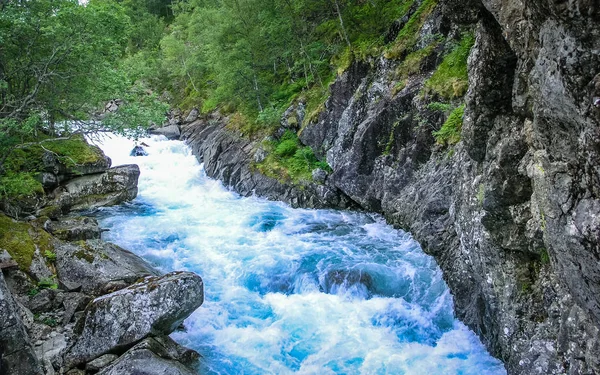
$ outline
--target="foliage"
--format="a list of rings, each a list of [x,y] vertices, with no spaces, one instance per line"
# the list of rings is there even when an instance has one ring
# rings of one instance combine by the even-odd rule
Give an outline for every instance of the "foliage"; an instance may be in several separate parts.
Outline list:
[[[35,196],[44,193],[43,188],[38,178],[39,173],[44,170],[43,157],[45,153],[50,153],[60,162],[68,168],[72,168],[86,164],[91,164],[103,159],[104,155],[99,148],[89,145],[81,135],[75,135],[69,138],[61,139],[46,138],[14,147],[7,153],[2,167],[3,172],[0,176],[0,198],[16,199]]]
[[[413,48],[419,37],[419,32],[427,18],[435,8],[437,4],[437,0],[424,0],[418,8],[409,19],[397,36],[393,45],[386,50],[385,57],[389,59],[399,58],[403,56],[403,54]],[[406,5],[406,12],[412,4],[407,2]]]
[[[432,76],[425,84],[425,91],[429,93],[436,93],[445,99],[449,99],[461,97],[466,93],[468,86],[468,79],[467,60],[471,49],[474,44],[474,38],[472,34],[465,34],[460,41],[444,59]]]
[[[133,13],[132,0],[121,4],[115,0],[91,0],[84,5],[74,0],[47,0],[25,1],[7,0],[0,3],[0,98],[0,167],[15,146],[25,142],[34,142],[71,130],[74,125],[79,133],[92,133],[108,130],[132,136],[138,135],[153,122],[162,122],[167,107],[159,102],[156,96],[149,91],[145,82],[136,83],[135,70],[121,63],[128,46],[135,40],[134,30],[143,30],[144,40],[150,40],[153,32],[156,48],[164,30],[158,26],[146,27],[140,18],[134,26],[131,21]],[[117,98],[125,101],[118,112],[109,114],[101,124],[93,120],[98,111],[103,109],[106,102]],[[5,176],[4,186],[14,186],[31,187],[31,180],[25,176]],[[135,48],[150,48],[153,43],[148,43]]]
[[[439,131],[433,132],[434,137],[436,138],[436,142],[441,145],[452,145],[457,143],[460,141],[463,119],[464,115],[465,105],[463,104],[452,111],[448,118],[443,125]]]
[[[46,258],[50,263],[54,263],[56,261],[57,257],[56,253],[50,250],[46,250],[44,253],[44,255]]]
[[[444,112],[448,112],[452,110],[453,109],[452,105],[448,103],[438,102],[432,102],[428,104],[428,109],[434,111]]]
[[[58,285],[56,281],[55,277],[50,277],[46,278],[42,278],[42,279],[38,281],[38,288],[41,289],[54,289],[54,290],[58,289]]]
[[[286,131],[279,141],[273,142],[269,145],[272,151],[263,162],[256,166],[261,173],[273,178],[280,180],[290,180],[294,182],[308,181],[312,181],[312,171],[317,168],[328,170],[332,170],[327,164],[318,160],[309,146],[303,146],[294,132]]]

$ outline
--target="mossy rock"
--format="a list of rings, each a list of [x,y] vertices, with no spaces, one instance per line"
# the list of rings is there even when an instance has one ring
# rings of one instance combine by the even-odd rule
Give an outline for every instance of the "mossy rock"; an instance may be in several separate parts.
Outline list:
[[[37,249],[41,255],[47,252],[53,253],[54,248],[52,241],[52,236],[43,230],[34,227],[26,223],[18,222],[4,215],[0,215],[0,248],[7,250],[13,259],[18,263],[21,270],[25,271],[29,271]]]

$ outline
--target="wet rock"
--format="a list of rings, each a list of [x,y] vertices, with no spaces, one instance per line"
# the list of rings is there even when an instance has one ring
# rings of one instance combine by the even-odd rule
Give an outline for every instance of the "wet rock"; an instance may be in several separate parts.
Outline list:
[[[158,274],[147,262],[134,254],[113,244],[98,240],[89,240],[75,243],[57,243],[55,246],[57,258],[55,264],[59,282],[66,290],[73,291],[80,289],[84,293],[99,295],[113,288],[115,282],[121,282],[124,287],[143,277]]]
[[[142,146],[138,145],[137,145],[131,150],[130,155],[131,156],[136,157],[147,156],[148,154],[145,149]]]
[[[19,312],[11,294],[8,289],[4,280],[4,277],[0,271],[0,373],[7,374],[33,374],[31,375],[43,374],[39,361],[33,349],[29,337],[21,320]]]
[[[367,291],[371,291],[373,286],[373,281],[371,275],[363,271],[354,269],[352,270],[333,270],[328,272],[325,278],[325,291],[329,293],[335,293],[339,287],[343,287],[347,289],[358,284],[362,284],[366,289]]]
[[[184,272],[174,272],[161,277],[151,277],[122,290],[95,299],[85,310],[85,316],[79,332],[80,336],[66,355],[65,359],[71,367],[94,359],[101,355],[117,350],[123,350],[129,348],[137,342],[151,335],[168,335],[203,302],[203,284],[201,278],[195,274]],[[147,360],[154,360],[154,354]],[[118,367],[118,362],[113,365]]]
[[[113,168],[112,168],[101,174],[89,175],[76,178],[69,181],[64,185],[59,187],[54,193],[56,197],[53,204],[61,207],[63,212],[74,210],[81,210],[113,205],[134,199],[137,195],[137,183],[140,172],[138,165],[127,165]]]

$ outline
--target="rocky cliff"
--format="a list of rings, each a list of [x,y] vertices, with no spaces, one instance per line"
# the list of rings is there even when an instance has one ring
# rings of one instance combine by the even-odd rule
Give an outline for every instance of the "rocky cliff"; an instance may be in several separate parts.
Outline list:
[[[355,62],[330,86],[330,96],[318,115],[299,119],[304,124],[298,135],[333,171],[322,184],[310,182],[300,189],[302,199],[291,198],[289,183],[263,177],[254,170],[261,144],[241,139],[225,128],[227,118],[202,119],[184,126],[183,135],[204,162],[207,172],[246,195],[252,192],[297,204],[320,207],[357,204],[364,209],[383,213],[390,222],[409,231],[438,262],[453,293],[458,317],[476,332],[494,356],[503,360],[510,374],[600,374],[600,199],[600,4],[590,0],[569,1],[449,0],[437,2],[416,0],[408,14],[393,25],[385,39],[390,42],[385,55]],[[460,48],[468,45],[468,88],[453,71],[460,68]],[[337,198],[328,200],[320,189],[324,189]],[[298,100],[289,111],[305,104]]]

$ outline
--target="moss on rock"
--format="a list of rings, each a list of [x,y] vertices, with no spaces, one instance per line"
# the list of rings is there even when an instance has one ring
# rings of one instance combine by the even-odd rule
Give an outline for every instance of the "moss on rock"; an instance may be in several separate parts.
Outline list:
[[[19,222],[15,221],[4,215],[0,215],[0,248],[7,250],[13,259],[18,263],[20,268],[25,271],[29,270],[33,260],[36,250],[39,249],[41,254],[45,254],[46,252],[53,253],[54,248],[52,242],[52,238],[48,233],[41,229],[36,228],[26,223]]]
[[[458,44],[452,50],[449,54],[445,56],[442,62],[429,80],[425,84],[425,92],[438,95],[445,99],[450,99],[462,97],[466,92],[468,88],[468,75],[467,60],[471,49],[475,42],[473,34],[467,33],[462,38]]]

